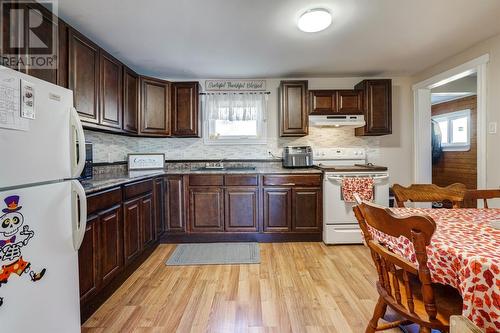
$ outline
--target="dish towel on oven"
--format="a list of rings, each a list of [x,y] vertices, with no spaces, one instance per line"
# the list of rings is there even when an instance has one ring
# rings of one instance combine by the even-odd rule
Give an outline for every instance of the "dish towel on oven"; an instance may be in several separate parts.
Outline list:
[[[369,201],[373,201],[374,189],[374,179],[371,177],[346,177],[342,179],[342,192],[343,198],[345,202],[355,202],[354,194],[356,193],[360,196],[362,200]]]

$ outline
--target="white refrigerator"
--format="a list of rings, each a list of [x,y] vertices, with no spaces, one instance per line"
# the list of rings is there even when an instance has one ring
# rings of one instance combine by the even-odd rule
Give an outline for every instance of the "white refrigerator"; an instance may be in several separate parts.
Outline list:
[[[86,217],[86,198],[83,188],[76,179],[82,171],[84,162],[85,139],[82,127],[73,104],[73,92],[69,90],[0,66],[0,332],[80,332],[80,321],[78,271],[78,249],[83,239]]]

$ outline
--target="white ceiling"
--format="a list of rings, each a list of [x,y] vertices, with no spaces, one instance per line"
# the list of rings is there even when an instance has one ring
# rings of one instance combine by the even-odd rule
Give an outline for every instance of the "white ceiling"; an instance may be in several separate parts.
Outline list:
[[[499,16],[500,0],[341,0],[160,0],[59,0],[59,15],[71,24],[140,73],[169,78],[254,78],[316,76],[406,75],[415,73],[500,32]],[[303,11],[315,7],[327,7],[334,15],[334,22],[327,30],[313,34],[302,33],[296,26],[296,20]]]

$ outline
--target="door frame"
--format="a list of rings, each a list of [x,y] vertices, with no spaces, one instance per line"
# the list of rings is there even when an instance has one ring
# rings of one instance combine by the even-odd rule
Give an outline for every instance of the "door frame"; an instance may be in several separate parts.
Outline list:
[[[477,188],[486,188],[487,181],[486,158],[486,135],[487,131],[486,114],[486,86],[487,82],[486,71],[489,60],[489,54],[485,54],[463,64],[446,71],[413,85],[414,105],[414,183],[432,183],[431,112],[431,89],[467,76],[473,73],[477,73]]]

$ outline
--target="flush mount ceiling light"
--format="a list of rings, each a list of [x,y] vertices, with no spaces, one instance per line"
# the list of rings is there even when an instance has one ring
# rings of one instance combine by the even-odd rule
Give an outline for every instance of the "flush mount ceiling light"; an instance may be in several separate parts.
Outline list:
[[[298,20],[298,27],[301,31],[308,32],[318,32],[323,30],[330,26],[332,22],[332,16],[330,12],[326,9],[322,8],[317,8],[308,10],[301,15]]]

